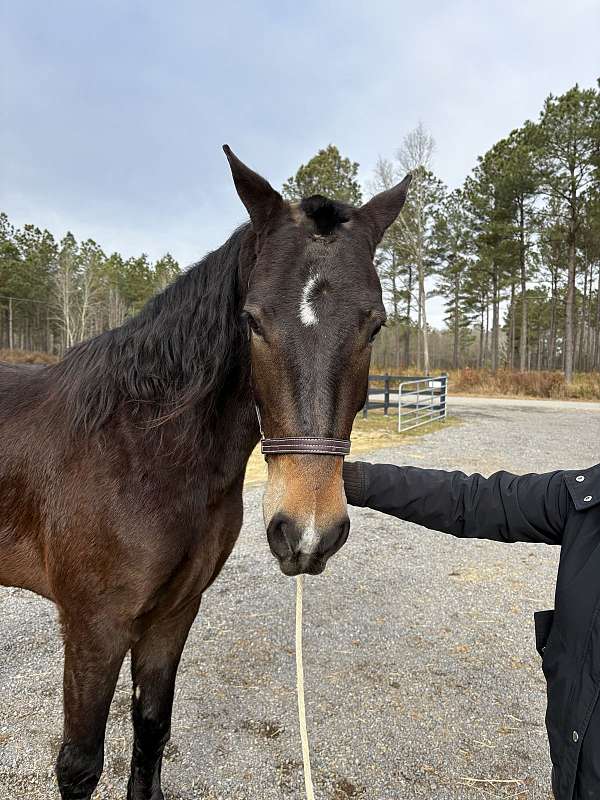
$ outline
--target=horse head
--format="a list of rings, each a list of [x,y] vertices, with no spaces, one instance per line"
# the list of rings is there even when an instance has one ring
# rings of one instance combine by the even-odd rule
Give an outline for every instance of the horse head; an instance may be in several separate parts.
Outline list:
[[[349,440],[354,419],[366,400],[372,343],[386,319],[380,282],[373,261],[375,250],[388,226],[397,218],[405,200],[411,176],[357,208],[316,195],[294,203],[286,202],[265,179],[247,167],[225,146],[236,189],[248,212],[255,237],[255,256],[242,282],[247,289],[243,308],[249,334],[253,392],[265,438],[291,441]],[[285,575],[322,572],[329,558],[346,542],[350,528],[342,479],[342,456],[328,453],[326,443],[319,452],[287,452],[268,455],[268,479],[263,505],[269,545]]]

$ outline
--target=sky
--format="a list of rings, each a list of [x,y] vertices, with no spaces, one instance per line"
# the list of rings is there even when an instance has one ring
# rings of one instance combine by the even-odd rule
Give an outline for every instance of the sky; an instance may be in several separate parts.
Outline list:
[[[169,251],[185,266],[221,244],[246,215],[234,191],[221,145],[225,143],[277,188],[319,149],[332,142],[360,166],[361,183],[368,183],[379,155],[392,158],[404,136],[421,121],[437,141],[433,169],[451,188],[459,185],[488,147],[528,119],[535,119],[548,93],[559,94],[574,84],[593,87],[600,73],[600,3],[596,0],[491,0],[417,3],[398,0],[327,0],[230,2],[130,0],[3,2],[0,32],[0,207],[16,225],[32,222],[60,237],[69,229],[79,239],[93,238],[108,252],[117,250],[127,257],[145,252],[154,259]],[[433,300],[430,321],[441,325],[441,301]]]

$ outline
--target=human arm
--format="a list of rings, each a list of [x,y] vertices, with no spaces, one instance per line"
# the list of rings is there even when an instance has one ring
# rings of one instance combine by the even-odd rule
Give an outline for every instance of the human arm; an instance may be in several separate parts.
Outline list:
[[[562,471],[519,476],[506,472],[498,472],[487,478],[478,474],[470,475],[457,471],[447,471],[362,462],[345,462],[344,467],[344,482],[348,502],[354,505],[365,506],[424,526],[460,537],[488,539],[509,542],[540,542],[550,544],[560,544],[569,506],[568,492]]]

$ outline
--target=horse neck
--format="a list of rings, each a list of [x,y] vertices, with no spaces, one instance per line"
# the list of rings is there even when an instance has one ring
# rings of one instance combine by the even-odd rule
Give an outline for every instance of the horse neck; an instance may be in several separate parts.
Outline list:
[[[239,230],[219,249],[194,266],[148,305],[147,311],[132,321],[138,349],[138,378],[154,383],[152,400],[166,411],[166,416],[176,422],[180,435],[193,441],[198,437],[199,450],[205,456],[211,451],[218,459],[223,457],[223,446],[230,448],[234,444],[244,452],[256,437],[257,427],[251,385],[249,341],[241,319],[246,283],[253,251],[253,233],[246,227]],[[149,367],[139,354],[150,353]],[[211,447],[202,446],[210,440]]]

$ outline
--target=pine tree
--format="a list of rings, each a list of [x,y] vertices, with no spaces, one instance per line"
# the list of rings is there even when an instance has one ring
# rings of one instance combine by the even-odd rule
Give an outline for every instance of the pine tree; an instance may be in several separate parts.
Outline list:
[[[507,194],[507,202],[512,206],[514,235],[516,240],[516,253],[518,257],[518,269],[511,269],[511,276],[517,279],[520,286],[519,364],[521,372],[527,369],[528,320],[527,313],[527,284],[532,275],[532,260],[530,256],[533,245],[533,235],[535,228],[535,202],[539,187],[534,162],[534,153],[536,134],[533,125],[527,124],[522,128],[514,131],[504,142],[504,161],[505,165],[504,188]],[[516,325],[513,319],[510,340],[511,352],[510,365],[513,366],[513,359]],[[514,278],[511,284],[511,300],[514,305],[514,289],[515,283]]]
[[[543,191],[556,202],[567,227],[568,269],[566,304],[564,372],[568,383],[572,380],[574,364],[575,344],[574,337],[576,289],[577,253],[583,210],[587,195],[597,178],[597,162],[600,138],[599,94],[594,89],[582,90],[577,85],[559,97],[551,95],[546,99],[537,130],[537,148],[536,153],[538,177]]]
[[[473,246],[478,270],[483,270],[487,275],[490,286],[490,297],[492,309],[491,367],[494,372],[499,366],[500,305],[506,288],[510,283],[510,275],[514,275],[515,249],[513,222],[513,205],[505,177],[506,173],[506,151],[504,142],[500,142],[478,160],[478,165],[465,182],[465,195],[469,204],[473,237]]]
[[[153,278],[154,292],[163,291],[169,284],[173,282],[180,273],[180,266],[170,253],[166,253],[163,257],[156,261],[153,267]]]
[[[469,249],[470,245],[469,220],[465,205],[463,194],[460,190],[455,190],[444,199],[437,214],[432,233],[431,257],[437,278],[437,292],[445,298],[445,322],[452,334],[453,343],[452,352],[452,367],[459,368],[462,352],[471,340],[469,330],[471,319],[469,314],[468,295],[465,289],[470,261]]]
[[[283,185],[282,194],[287,200],[298,201],[316,194],[320,194],[331,199],[357,206],[362,203],[362,194],[357,178],[359,164],[341,156],[338,148],[331,143],[326,149],[319,150],[317,154],[304,165],[300,166],[295,175],[289,178]]]

